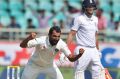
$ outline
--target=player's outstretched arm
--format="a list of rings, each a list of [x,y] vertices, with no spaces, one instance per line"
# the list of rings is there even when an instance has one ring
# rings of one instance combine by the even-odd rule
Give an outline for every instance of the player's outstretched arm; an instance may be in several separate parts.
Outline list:
[[[20,47],[24,48],[28,47],[27,46],[28,41],[34,39],[36,37],[36,33],[31,33],[29,36],[20,43]]]
[[[72,62],[76,61],[77,60],[81,57],[85,50],[82,48],[79,49],[79,54],[78,55],[74,55],[70,54],[67,58]]]

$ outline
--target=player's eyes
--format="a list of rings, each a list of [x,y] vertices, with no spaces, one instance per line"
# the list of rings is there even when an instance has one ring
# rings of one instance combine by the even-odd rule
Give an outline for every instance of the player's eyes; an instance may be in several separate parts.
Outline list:
[[[60,36],[53,35],[53,37],[58,37],[59,39]]]

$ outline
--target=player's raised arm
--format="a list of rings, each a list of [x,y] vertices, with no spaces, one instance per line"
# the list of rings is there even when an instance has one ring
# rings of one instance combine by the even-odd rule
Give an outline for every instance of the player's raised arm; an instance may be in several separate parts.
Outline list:
[[[79,54],[78,55],[74,55],[70,54],[67,58],[72,62],[76,61],[77,60],[81,57],[84,52],[84,49],[82,48],[79,49]]]
[[[35,39],[36,35],[36,33],[31,33],[29,36],[20,43],[20,47],[25,48],[27,47],[27,44],[29,40]]]
[[[69,61],[73,62],[77,60],[81,57],[84,52],[84,49],[82,48],[81,47],[78,51],[80,52],[76,55],[72,54],[69,48],[68,49],[68,45],[64,42],[60,42],[58,43],[62,45],[60,45],[61,49],[60,48],[61,52],[63,52],[65,55],[69,60]]]

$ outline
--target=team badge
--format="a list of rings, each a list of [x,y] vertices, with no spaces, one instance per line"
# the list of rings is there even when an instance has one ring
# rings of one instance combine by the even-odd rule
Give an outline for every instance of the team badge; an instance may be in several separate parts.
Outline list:
[[[56,48],[55,47],[55,52],[58,52],[60,50]]]

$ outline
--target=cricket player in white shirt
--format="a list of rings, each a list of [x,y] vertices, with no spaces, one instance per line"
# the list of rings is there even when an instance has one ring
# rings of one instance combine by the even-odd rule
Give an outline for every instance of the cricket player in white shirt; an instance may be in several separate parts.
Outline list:
[[[74,36],[76,36],[76,40],[77,46],[75,49],[75,53],[76,55],[79,54],[79,48],[83,48],[85,51],[81,57],[76,61],[75,62],[75,70],[74,79],[85,79],[84,76],[84,72],[87,68],[91,71],[92,75],[92,79],[105,79],[105,74],[104,69],[101,63],[100,58],[101,53],[99,51],[98,41],[97,37],[98,27],[97,29],[98,25],[97,27],[98,22],[98,18],[92,14],[96,8],[97,10],[96,5],[94,0],[84,0],[82,4],[82,7],[83,13],[82,13],[78,16],[74,18],[74,21],[73,19],[71,26],[72,24],[72,27],[67,39],[67,44],[69,45],[73,40]]]
[[[81,48],[78,55],[72,55],[69,49],[68,48],[66,43],[61,39],[60,40],[61,31],[59,27],[57,26],[55,26],[50,28],[48,36],[43,36],[36,38],[36,33],[32,33],[24,40],[20,43],[20,47],[25,48],[35,47],[36,49],[34,53],[29,60],[27,65],[25,67],[24,71],[23,71],[21,79],[36,79],[38,75],[38,74],[43,73],[47,75],[51,79],[63,79],[63,77],[60,71],[56,65],[54,61],[54,57],[58,51],[59,51],[63,52],[68,59],[73,62],[74,61],[75,61],[79,58],[80,58],[84,51],[85,50]]]

